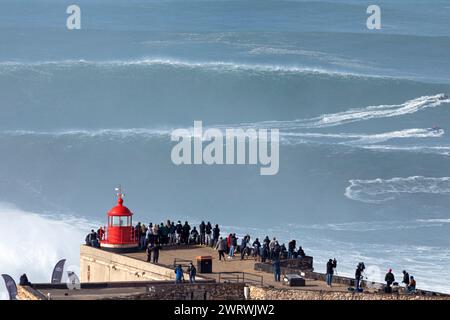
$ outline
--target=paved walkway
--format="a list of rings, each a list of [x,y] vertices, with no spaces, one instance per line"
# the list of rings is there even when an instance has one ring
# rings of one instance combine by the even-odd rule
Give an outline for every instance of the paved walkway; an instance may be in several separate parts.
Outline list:
[[[197,246],[181,247],[175,248],[165,247],[160,251],[159,264],[172,267],[175,259],[191,260],[196,266],[196,256],[212,256],[213,273],[209,274],[200,274],[198,275],[209,277],[219,281],[219,274],[222,278],[222,282],[224,275],[220,272],[234,272],[239,273],[246,272],[245,279],[250,281],[256,284],[261,281],[261,276],[264,285],[278,287],[287,287],[279,282],[275,282],[273,274],[254,270],[254,260],[249,258],[241,261],[239,253],[232,259],[228,259],[225,261],[219,261],[217,251],[209,247]],[[344,285],[334,284],[332,288],[327,287],[325,281],[311,280],[306,279],[306,285],[303,287],[288,287],[292,289],[305,290],[347,291],[348,286]],[[144,252],[126,254],[127,256],[146,261],[147,257]],[[234,280],[239,275],[226,275]]]

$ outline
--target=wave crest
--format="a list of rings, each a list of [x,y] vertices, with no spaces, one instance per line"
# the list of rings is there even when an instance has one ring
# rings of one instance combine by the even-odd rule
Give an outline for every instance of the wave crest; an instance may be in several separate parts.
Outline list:
[[[450,103],[450,99],[445,94],[441,93],[436,95],[422,96],[400,104],[369,106],[361,108],[355,108],[345,111],[336,113],[324,114],[317,117],[306,119],[300,119],[289,121],[265,121],[255,124],[262,127],[276,127],[280,129],[305,129],[322,128],[338,126],[356,122],[365,121],[373,119],[388,118],[411,114],[421,111],[428,108],[432,108]],[[242,123],[243,126],[252,124]]]
[[[100,61],[80,59],[76,60],[43,61],[31,62],[26,62],[10,61],[0,62],[0,70],[12,71],[40,67],[69,68],[86,66],[110,69],[115,68],[140,67],[148,67],[161,66],[179,68],[205,70],[220,72],[247,72],[263,73],[294,74],[303,74],[322,75],[340,77],[373,78],[390,79],[394,77],[381,75],[363,74],[344,71],[336,69],[328,69],[317,67],[310,67],[298,65],[268,64],[245,63],[229,61],[193,61],[169,58],[142,58],[144,59],[124,60],[108,60]]]
[[[398,177],[390,179],[383,179],[379,178],[371,180],[349,180],[350,185],[345,189],[345,196],[352,200],[368,203],[380,203],[396,199],[401,194],[414,194],[421,193],[441,195],[450,193],[450,177],[443,177],[439,178],[418,176],[404,178]]]

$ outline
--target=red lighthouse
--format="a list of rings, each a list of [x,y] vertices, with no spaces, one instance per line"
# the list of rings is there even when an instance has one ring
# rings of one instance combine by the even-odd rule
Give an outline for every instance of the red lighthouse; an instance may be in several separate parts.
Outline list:
[[[123,252],[136,251],[138,248],[138,237],[136,236],[134,228],[132,224],[132,217],[133,213],[125,206],[123,204],[123,194],[120,186],[115,189],[119,192],[117,193],[118,199],[118,204],[107,213],[108,219],[108,224],[105,235],[103,237],[100,242],[103,249],[116,252]]]

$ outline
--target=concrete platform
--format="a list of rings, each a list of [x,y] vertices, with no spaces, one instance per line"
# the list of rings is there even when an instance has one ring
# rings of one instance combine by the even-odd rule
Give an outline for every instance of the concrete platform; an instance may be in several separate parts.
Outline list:
[[[204,277],[208,277],[219,281],[219,277],[224,277],[221,273],[230,272],[240,273],[245,272],[248,277],[247,279],[254,285],[258,285],[258,281],[262,277],[263,284],[266,286],[272,286],[276,288],[287,288],[299,290],[311,290],[338,291],[347,292],[348,286],[339,284],[333,284],[333,288],[329,288],[324,281],[306,279],[306,285],[303,287],[288,287],[274,280],[273,274],[254,270],[254,259],[248,258],[241,261],[239,253],[232,259],[226,259],[226,261],[219,261],[217,251],[209,247],[201,246],[184,246],[172,247],[168,246],[161,249],[158,263],[167,267],[173,267],[174,259],[192,260],[196,266],[196,256],[213,256],[213,273],[209,274],[198,274]],[[126,256],[145,261],[147,258],[146,254],[143,250],[142,252],[130,253],[125,254]],[[229,278],[232,280],[233,276],[229,274]],[[185,279],[188,279],[187,274]]]

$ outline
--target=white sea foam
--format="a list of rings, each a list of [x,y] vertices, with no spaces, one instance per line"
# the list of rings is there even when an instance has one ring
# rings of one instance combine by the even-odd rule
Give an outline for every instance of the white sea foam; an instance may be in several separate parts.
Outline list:
[[[2,135],[17,136],[48,136],[55,137],[74,136],[84,138],[93,138],[102,137],[116,139],[124,139],[133,137],[146,138],[161,137],[170,136],[171,130],[173,129],[153,128],[155,129],[147,128],[110,128],[108,129],[94,129],[90,130],[86,129],[78,129],[54,131],[44,131],[22,130],[8,130],[1,132]]]
[[[368,203],[380,203],[395,199],[402,194],[416,194],[420,193],[441,195],[450,193],[450,177],[443,177],[439,178],[418,176],[404,178],[398,177],[390,179],[356,180],[349,180],[350,185],[345,189],[345,196],[350,199]]]
[[[442,218],[435,218],[433,219],[417,219],[416,221],[424,223],[438,223],[445,224],[450,223],[450,219]]]
[[[307,50],[295,48],[283,47],[266,47],[262,46],[251,49],[248,53],[251,55],[269,55],[284,56],[288,55],[295,56],[301,56],[318,60],[318,61],[340,66],[345,67],[357,68],[362,69],[373,69],[369,67],[367,61],[363,61],[355,59],[348,58],[332,55],[323,52],[317,51]]]
[[[418,128],[413,128],[380,133],[318,133],[302,132],[306,129],[318,129],[343,125],[354,122],[364,121],[372,119],[396,117],[417,112],[429,108],[433,108],[450,103],[450,99],[442,93],[436,95],[419,97],[400,104],[372,106],[356,109],[352,109],[342,112],[322,115],[314,118],[288,121],[265,121],[204,127],[205,129],[210,127],[225,130],[229,128],[256,129],[280,129],[281,143],[291,145],[309,143],[335,143],[369,149],[385,151],[411,151],[433,153],[443,155],[450,155],[450,147],[444,146],[401,146],[375,145],[393,139],[420,138],[438,138],[444,135],[444,129]],[[165,127],[158,128],[123,128],[85,129],[79,129],[52,131],[11,130],[0,132],[0,135],[20,136],[35,135],[58,137],[71,136],[85,138],[95,138],[99,137],[109,139],[146,138],[167,138],[175,128]],[[192,127],[185,128],[192,131]]]
[[[327,69],[319,67],[313,67],[298,65],[268,64],[261,64],[243,63],[228,61],[193,61],[170,58],[159,58],[146,58],[130,60],[106,60],[100,61],[79,59],[79,60],[40,61],[30,62],[8,61],[0,62],[0,71],[12,71],[47,66],[57,68],[63,68],[84,67],[82,66],[105,68],[165,66],[178,68],[195,69],[202,69],[221,72],[246,72],[269,73],[294,74],[314,74],[327,75],[341,77],[387,78],[392,78],[392,77],[374,74],[362,74],[334,69]]]
[[[336,113],[324,114],[317,117],[306,119],[301,119],[289,121],[264,121],[253,124],[251,123],[242,123],[241,126],[251,126],[272,127],[276,127],[280,129],[304,129],[321,128],[338,126],[350,123],[370,120],[375,119],[396,117],[415,113],[430,108],[438,107],[446,104],[450,104],[450,99],[443,93],[429,96],[422,96],[405,102],[400,104],[384,105],[370,106],[359,108],[350,109],[346,111]]]
[[[326,56],[326,54],[322,52],[316,51],[306,50],[300,49],[296,49],[280,47],[257,47],[250,50],[248,54],[259,55],[299,55],[304,56],[319,57]]]
[[[325,134],[319,133],[297,132],[281,132],[280,134],[282,143],[291,144],[299,144],[311,142],[313,138],[317,142],[331,139],[333,143],[345,144],[352,145],[362,145],[365,147],[371,144],[387,141],[391,139],[424,138],[440,137],[444,134],[444,130],[424,129],[415,128],[417,129],[408,129],[377,134],[335,133]],[[115,129],[111,128],[110,129],[76,130],[46,131],[18,130],[9,130],[0,132],[0,135],[18,136],[35,136],[66,137],[93,138],[119,139],[138,138],[169,138],[171,133],[176,128],[153,128],[119,128]],[[219,126],[218,128],[224,131],[226,126]],[[187,130],[192,132],[192,127],[187,128]],[[227,128],[240,128],[238,127],[228,126]],[[205,130],[213,127],[209,126]]]
[[[384,145],[362,145],[359,147],[366,149],[380,151],[386,151],[388,152],[392,151],[413,152],[417,152],[431,154],[435,154],[443,156],[450,156],[450,147],[446,146],[434,146],[418,145],[406,146]]]
[[[433,129],[426,129],[414,128],[375,134],[338,133],[330,133],[326,134],[318,133],[288,132],[281,133],[283,137],[294,142],[296,138],[309,138],[346,140],[338,143],[340,144],[357,145],[368,145],[387,141],[393,139],[420,138],[436,138],[444,135],[444,130],[440,129],[437,130]]]
[[[53,268],[57,261],[63,258],[67,259],[66,266],[79,267],[79,245],[83,243],[85,235],[93,228],[99,225],[98,223],[90,223],[89,221],[71,216],[57,216],[41,215],[36,213],[24,211],[9,204],[0,203],[0,218],[2,222],[0,226],[0,273],[10,274],[18,282],[21,273],[27,273],[31,282],[49,282]],[[2,298],[6,298],[6,289],[2,280],[0,278],[0,293]]]

